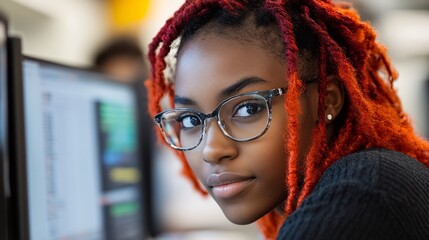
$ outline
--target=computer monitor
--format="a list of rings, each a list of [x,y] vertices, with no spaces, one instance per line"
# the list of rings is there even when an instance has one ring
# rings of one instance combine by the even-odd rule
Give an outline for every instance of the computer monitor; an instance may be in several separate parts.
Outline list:
[[[73,67],[60,65],[25,56],[22,60],[22,77],[21,90],[21,106],[14,107],[21,110],[22,116],[15,116],[22,119],[23,134],[17,134],[17,150],[25,153],[21,157],[23,171],[16,170],[17,187],[26,190],[20,193],[21,203],[18,223],[22,229],[18,230],[21,239],[39,240],[52,239],[89,239],[122,240],[147,239],[148,225],[146,200],[149,196],[145,188],[145,163],[143,156],[149,157],[150,153],[140,151],[140,146],[147,143],[139,142],[138,130],[137,103],[135,91],[128,85],[112,81],[97,73]],[[15,95],[20,95],[19,91],[15,91]]]
[[[7,116],[8,118],[7,109],[7,71],[8,67],[7,60],[7,24],[6,19],[0,12],[0,239],[7,239],[7,199],[10,193],[9,191],[8,168],[8,155],[7,126]]]

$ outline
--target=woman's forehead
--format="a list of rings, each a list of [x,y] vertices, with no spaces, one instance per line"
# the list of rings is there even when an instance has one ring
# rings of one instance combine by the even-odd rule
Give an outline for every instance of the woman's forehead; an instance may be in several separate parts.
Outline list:
[[[252,89],[243,89],[243,91],[250,90],[266,90],[269,88],[280,87],[284,86],[285,80],[285,65],[281,63],[269,53],[258,45],[254,43],[245,42],[227,39],[214,35],[207,37],[194,38],[186,44],[178,56],[175,77],[175,89],[176,95],[194,98],[201,98],[201,92],[206,97],[214,95],[231,85],[245,78],[256,77],[261,79],[268,83],[265,89],[258,89],[262,87]]]

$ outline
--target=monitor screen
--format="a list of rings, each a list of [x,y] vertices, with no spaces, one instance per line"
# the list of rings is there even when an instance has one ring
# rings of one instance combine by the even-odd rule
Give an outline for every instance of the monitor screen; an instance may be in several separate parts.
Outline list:
[[[29,235],[31,240],[58,239],[144,239],[146,234],[144,214],[144,199],[142,162],[140,156],[135,92],[130,86],[110,81],[100,74],[29,58],[24,58],[22,68],[23,108],[25,135],[27,199]]]

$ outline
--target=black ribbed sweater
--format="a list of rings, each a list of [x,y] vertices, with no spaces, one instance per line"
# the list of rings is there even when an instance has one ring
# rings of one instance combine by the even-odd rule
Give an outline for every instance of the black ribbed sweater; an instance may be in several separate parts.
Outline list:
[[[382,149],[372,149],[349,155],[339,160],[326,170],[310,195],[303,201],[302,205],[287,218],[280,230],[277,239],[327,239],[331,240],[338,239],[413,239],[429,240],[429,169],[414,159],[398,152]]]

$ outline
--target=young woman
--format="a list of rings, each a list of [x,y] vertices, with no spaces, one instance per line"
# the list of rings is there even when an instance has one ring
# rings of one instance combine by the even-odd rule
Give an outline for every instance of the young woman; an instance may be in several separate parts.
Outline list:
[[[266,239],[429,239],[429,143],[416,136],[393,87],[397,74],[389,62],[385,48],[375,41],[376,35],[370,24],[362,22],[354,10],[327,0],[290,0],[286,1],[238,0],[191,0],[186,2],[164,26],[151,43],[149,56],[152,67],[151,79],[147,83],[150,94],[150,111],[159,127],[160,137],[176,151],[184,166],[184,174],[202,194],[211,194],[231,223],[246,224],[257,221]],[[176,46],[175,41],[180,39],[175,62],[172,67],[167,67],[168,56]],[[162,109],[160,102],[165,95],[170,99],[171,109]],[[166,76],[167,69],[173,72],[171,77]]]

